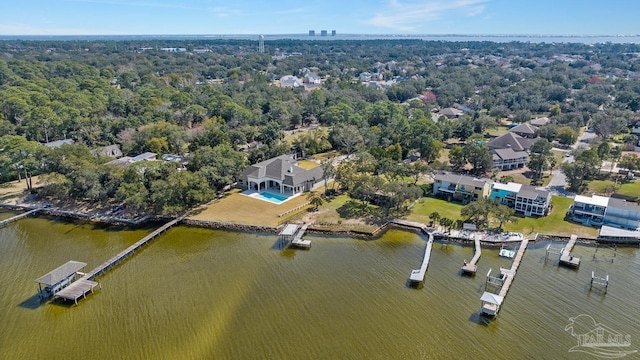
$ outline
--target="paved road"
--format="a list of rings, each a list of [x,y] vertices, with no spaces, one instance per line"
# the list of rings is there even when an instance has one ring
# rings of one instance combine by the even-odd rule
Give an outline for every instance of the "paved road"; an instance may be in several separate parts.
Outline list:
[[[544,188],[553,194],[556,195],[568,197],[573,197],[576,195],[566,189],[567,180],[565,174],[558,168],[553,173],[550,183]],[[589,148],[591,142],[598,136],[594,133],[585,131],[582,135],[580,135],[576,143],[572,145],[571,150],[567,150],[568,155],[572,151],[578,148]],[[565,156],[563,162],[573,162],[574,160],[573,155]]]

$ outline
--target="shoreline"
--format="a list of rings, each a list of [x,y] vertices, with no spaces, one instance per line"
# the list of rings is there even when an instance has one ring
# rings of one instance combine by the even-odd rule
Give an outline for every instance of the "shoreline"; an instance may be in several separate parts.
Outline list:
[[[173,217],[145,215],[135,219],[126,219],[110,216],[92,215],[74,211],[62,210],[50,207],[43,207],[35,205],[24,205],[0,203],[0,209],[12,211],[27,211],[40,209],[40,213],[46,216],[106,225],[137,227],[157,222],[170,221]],[[405,223],[400,224],[391,220],[371,232],[349,229],[328,229],[314,228],[312,223],[306,232],[314,234],[332,236],[346,236],[363,240],[374,240],[379,238],[391,228],[406,230],[428,234],[436,230],[421,223],[421,227],[409,225]],[[252,232],[277,234],[282,226],[275,227],[250,225],[204,220],[198,220],[186,218],[180,222],[181,225],[211,229],[241,232]],[[600,244],[613,244],[626,247],[640,247],[640,242],[618,241],[605,241],[594,238],[579,237],[577,243],[588,246],[596,246]],[[568,242],[571,236],[544,234],[537,234],[530,241],[538,242],[549,241]],[[472,239],[465,238],[439,233],[435,238],[441,241],[449,241],[465,245],[474,243]],[[491,248],[520,242],[511,240],[495,241],[481,240],[482,246]]]

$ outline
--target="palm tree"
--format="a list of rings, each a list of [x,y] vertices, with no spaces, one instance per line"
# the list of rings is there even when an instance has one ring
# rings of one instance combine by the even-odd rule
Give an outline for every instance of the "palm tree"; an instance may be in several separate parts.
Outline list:
[[[309,200],[310,204],[314,206],[314,211],[317,211],[319,207],[319,206],[323,205],[323,200],[318,194],[314,192],[310,192],[307,196],[308,200]]]
[[[432,225],[441,218],[441,215],[437,212],[433,211],[429,216],[430,221],[431,219],[431,225]]]

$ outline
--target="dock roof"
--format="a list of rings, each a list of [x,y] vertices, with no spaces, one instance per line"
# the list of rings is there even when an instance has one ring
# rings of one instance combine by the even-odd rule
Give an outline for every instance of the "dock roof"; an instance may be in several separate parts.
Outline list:
[[[491,304],[500,305],[503,301],[504,298],[502,296],[488,292],[484,292],[480,300]]]
[[[281,231],[279,235],[282,236],[294,236],[299,227],[297,224],[287,224],[285,228]]]
[[[75,261],[71,260],[39,278],[34,281],[45,285],[52,286],[60,282],[85,267],[87,264],[83,262]]]

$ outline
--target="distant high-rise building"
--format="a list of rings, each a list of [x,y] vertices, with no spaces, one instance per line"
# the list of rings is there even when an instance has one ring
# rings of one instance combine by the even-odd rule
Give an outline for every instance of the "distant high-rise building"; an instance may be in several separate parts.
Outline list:
[[[315,36],[315,30],[309,30],[309,36]]]
[[[331,35],[332,36],[336,36],[336,30],[332,30]]]
[[[261,53],[264,53],[264,35],[260,35],[259,38],[259,47],[258,51]]]
[[[327,36],[327,30],[321,30],[321,36]]]

